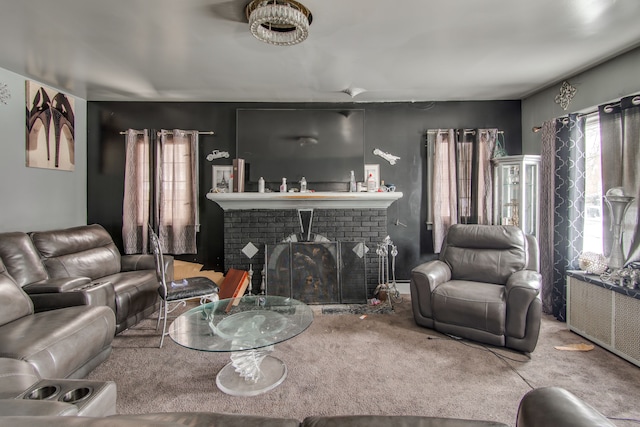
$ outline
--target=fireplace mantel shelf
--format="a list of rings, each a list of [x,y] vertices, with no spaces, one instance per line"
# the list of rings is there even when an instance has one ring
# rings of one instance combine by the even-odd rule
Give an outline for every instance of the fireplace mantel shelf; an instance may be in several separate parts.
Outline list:
[[[265,193],[246,192],[240,193],[216,193],[210,192],[205,196],[210,200],[214,201],[224,210],[263,209],[290,209],[307,208],[330,209],[360,209],[364,208],[375,209],[386,209],[395,201],[403,196],[403,192],[335,192],[281,193],[277,192]]]

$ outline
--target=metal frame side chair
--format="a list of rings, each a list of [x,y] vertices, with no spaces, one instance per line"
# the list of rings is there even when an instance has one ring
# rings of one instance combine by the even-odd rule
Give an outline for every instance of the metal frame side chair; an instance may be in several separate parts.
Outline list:
[[[167,319],[168,315],[180,306],[185,306],[188,299],[200,298],[200,303],[202,304],[208,301],[218,301],[218,296],[219,286],[209,278],[203,277],[191,277],[167,282],[164,259],[157,234],[149,226],[149,231],[152,250],[154,255],[157,279],[159,283],[158,291],[160,298],[160,309],[159,307],[156,329],[158,329],[161,319],[163,322],[162,334],[159,347],[162,348],[165,336],[168,335],[167,328]],[[177,303],[172,308],[168,308],[171,303]]]

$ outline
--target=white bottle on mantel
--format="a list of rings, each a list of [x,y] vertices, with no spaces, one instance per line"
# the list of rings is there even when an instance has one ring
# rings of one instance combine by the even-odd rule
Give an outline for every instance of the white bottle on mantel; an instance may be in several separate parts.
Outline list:
[[[260,193],[264,193],[265,191],[265,182],[263,177],[260,177],[258,183],[258,192]]]
[[[280,192],[287,192],[287,185],[286,178],[283,177],[282,180],[282,182],[280,186]]]
[[[377,191],[376,184],[375,180],[372,174],[370,173],[368,178],[367,179],[367,192],[375,192]]]
[[[305,177],[303,176],[300,182],[300,192],[303,193],[307,192],[307,182]]]

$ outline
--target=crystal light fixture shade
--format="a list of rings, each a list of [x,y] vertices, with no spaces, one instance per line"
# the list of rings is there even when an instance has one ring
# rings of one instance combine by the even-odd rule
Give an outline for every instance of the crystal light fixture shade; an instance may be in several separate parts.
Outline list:
[[[295,45],[303,41],[307,38],[312,18],[310,11],[302,4],[294,0],[253,0],[247,5],[245,10],[249,23],[251,33],[259,40],[271,44],[281,46]]]

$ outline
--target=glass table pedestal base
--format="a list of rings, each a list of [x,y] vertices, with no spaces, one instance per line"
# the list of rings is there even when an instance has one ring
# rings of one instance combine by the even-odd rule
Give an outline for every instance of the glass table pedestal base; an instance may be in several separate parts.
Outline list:
[[[235,396],[254,396],[264,393],[273,389],[282,383],[285,379],[287,375],[287,369],[285,364],[281,360],[271,356],[265,356],[260,364],[259,369],[260,373],[257,381],[243,378],[236,370],[233,362],[225,365],[216,377],[216,383],[219,389],[224,393]]]

